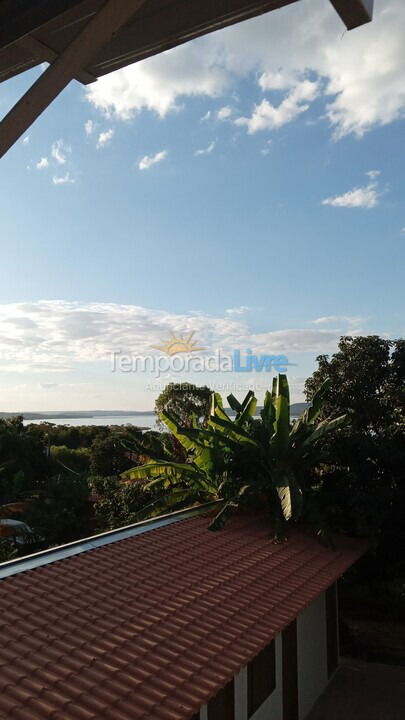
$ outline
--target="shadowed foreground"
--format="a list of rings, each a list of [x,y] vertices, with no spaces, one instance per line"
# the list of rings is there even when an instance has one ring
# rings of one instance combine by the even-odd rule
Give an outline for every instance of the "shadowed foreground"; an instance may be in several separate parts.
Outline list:
[[[306,720],[373,720],[403,720],[405,704],[405,668],[396,666],[353,660],[347,660],[342,665]]]

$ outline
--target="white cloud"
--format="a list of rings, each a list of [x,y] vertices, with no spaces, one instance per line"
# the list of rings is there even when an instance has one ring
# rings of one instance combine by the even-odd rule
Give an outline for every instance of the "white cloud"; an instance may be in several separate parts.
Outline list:
[[[57,370],[69,368],[76,362],[110,361],[112,351],[149,353],[152,346],[171,331],[182,334],[194,330],[205,346],[215,346],[219,339],[240,335],[245,328],[232,319],[196,314],[178,314],[131,305],[121,305],[110,303],[86,303],[59,301],[40,301],[35,303],[5,304],[0,306],[0,358],[12,360],[21,365]]]
[[[205,122],[209,120],[211,116],[211,111],[208,111],[200,118],[200,122]]]
[[[247,334],[239,338],[240,347],[249,347],[256,353],[278,353],[301,352],[329,352],[336,349],[338,339],[341,332],[334,329],[300,329],[289,329],[258,333],[254,334]]]
[[[225,313],[228,315],[235,315],[237,316],[242,315],[248,312],[253,310],[254,309],[248,306],[237,306],[239,307],[225,309]]]
[[[370,183],[366,186],[354,188],[341,195],[329,197],[322,201],[322,205],[327,205],[335,207],[354,208],[366,208],[368,209],[376,207],[379,201],[379,195],[376,183]]]
[[[0,368],[4,369],[4,364],[14,371],[53,372],[68,372],[79,363],[89,364],[99,362],[111,364],[112,353],[120,351],[124,354],[148,354],[154,351],[151,346],[158,344],[171,333],[183,335],[194,331],[196,341],[210,352],[220,348],[224,353],[237,349],[252,348],[253,352],[277,353],[302,352],[327,352],[335,350],[338,336],[353,332],[353,317],[330,316],[327,321],[339,317],[340,329],[323,327],[327,322],[315,322],[322,327],[275,330],[252,333],[242,316],[251,309],[247,305],[228,309],[223,316],[214,316],[201,312],[179,314],[132,305],[123,305],[111,303],[89,303],[69,302],[60,300],[0,305]],[[50,379],[44,378],[44,382],[54,382]]]
[[[65,164],[67,160],[67,153],[71,152],[70,146],[65,145],[64,141],[61,138],[52,144],[51,150],[51,154],[55,161],[59,164]]]
[[[402,28],[405,22],[405,4],[400,0],[381,0],[376,4],[373,22],[353,31],[344,33],[341,21],[331,6],[323,0],[303,0],[279,10],[212,34],[104,77],[87,89],[87,100],[104,112],[127,120],[143,109],[153,110],[162,117],[172,110],[179,109],[179,99],[191,96],[219,97],[232,89],[235,81],[254,73],[263,92],[283,92],[282,104],[302,81],[304,70],[320,81],[323,95],[329,100],[324,115],[329,121],[337,138],[352,133],[360,136],[375,126],[389,123],[405,115],[405,55],[403,51]]]
[[[22,141],[24,145],[27,145],[29,143],[30,139],[30,135],[26,135],[23,139]]]
[[[228,106],[224,106],[217,111],[216,116],[219,121],[222,121],[230,118],[232,114],[232,108]]]
[[[125,120],[131,118],[143,109],[152,110],[162,118],[169,112],[178,109],[178,98],[189,96],[199,96],[218,97],[226,87],[228,80],[228,73],[216,62],[216,52],[212,58],[203,54],[199,43],[190,43],[138,63],[101,78],[87,88],[87,97],[90,102],[108,116],[113,115]]]
[[[88,119],[84,124],[84,126],[85,132],[88,137],[91,136],[94,131],[95,127],[95,123],[90,119]]]
[[[334,324],[336,327],[336,324],[342,324],[351,327],[357,327],[361,325],[366,322],[369,318],[362,316],[333,315],[328,316],[323,316],[319,317],[312,321],[313,324],[318,325]]]
[[[401,0],[376,0],[373,22],[346,33],[341,21],[331,5],[323,0],[302,0],[286,7],[246,22],[235,25],[104,77],[87,89],[87,97],[92,104],[104,112],[114,114],[121,118],[130,118],[142,109],[152,110],[162,117],[170,111],[179,108],[179,101],[189,96],[221,97],[232,90],[236,80],[256,76],[261,91],[282,94],[279,104],[272,98],[259,99],[253,112],[245,112],[245,124],[252,133],[261,126],[280,127],[287,118],[292,119],[304,111],[304,107],[313,101],[314,97],[297,101],[296,91],[303,81],[303,74],[319,83],[319,91],[327,101],[326,114],[323,107],[320,114],[330,122],[336,139],[351,133],[360,136],[374,127],[386,124],[405,116],[405,57],[403,39],[403,29],[405,22],[405,3]]]
[[[371,170],[367,172],[366,171],[366,175],[372,180],[375,180],[381,173],[381,171],[377,170]]]
[[[207,146],[206,148],[199,149],[195,151],[194,155],[197,156],[211,154],[214,149],[216,145],[216,141],[211,141]]]
[[[164,150],[156,153],[155,155],[151,156],[146,155],[138,162],[138,166],[139,170],[143,170],[148,169],[152,166],[162,161],[166,158],[168,154],[168,150]]]
[[[288,90],[294,84],[295,78],[295,74],[293,73],[288,74],[283,71],[279,70],[275,72],[271,71],[267,72],[263,72],[260,76],[258,82],[263,91],[270,90]]]
[[[106,131],[101,132],[98,137],[97,144],[96,148],[101,148],[109,144],[111,141],[114,134],[114,130],[110,128]]]
[[[49,167],[49,161],[47,157],[42,157],[36,164],[36,168],[39,169],[44,169],[48,167]]]
[[[235,125],[246,125],[249,135],[258,132],[256,131],[277,129],[292,121],[299,115],[309,109],[309,105],[319,94],[319,83],[308,80],[303,80],[290,90],[290,91],[278,106],[272,105],[268,100],[264,99],[260,104],[255,106],[251,118],[241,117],[235,120]]]
[[[331,6],[321,0],[303,0],[247,23],[237,25],[224,31],[221,40],[223,61],[227,69],[241,76],[252,70],[258,72],[262,90],[290,90],[300,81],[304,69],[322,81],[323,92],[329,99],[326,110],[326,116],[332,126],[336,139],[351,133],[360,136],[375,126],[387,124],[405,114],[405,58],[402,29],[405,22],[405,4],[400,0],[380,0],[376,2],[373,22],[343,34],[343,25]]]
[[[58,185],[69,184],[73,184],[77,181],[75,179],[71,177],[69,172],[66,172],[64,176],[53,176],[52,180],[53,184]]]

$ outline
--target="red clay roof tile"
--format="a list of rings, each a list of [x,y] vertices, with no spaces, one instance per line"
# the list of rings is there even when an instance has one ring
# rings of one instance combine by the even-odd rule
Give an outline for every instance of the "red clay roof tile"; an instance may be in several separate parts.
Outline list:
[[[0,719],[15,720],[188,720],[281,630],[334,581],[362,554],[364,544],[341,537],[336,551],[325,550],[316,539],[296,529],[286,544],[271,544],[268,526],[262,518],[241,516],[233,518],[220,533],[207,532],[207,517],[195,517],[78,554],[0,581],[0,625],[2,641],[0,648]]]

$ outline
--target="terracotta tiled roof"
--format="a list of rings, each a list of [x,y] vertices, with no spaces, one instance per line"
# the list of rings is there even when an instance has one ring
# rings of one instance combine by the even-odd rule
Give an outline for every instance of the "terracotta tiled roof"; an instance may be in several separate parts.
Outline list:
[[[206,516],[192,518],[3,579],[0,583],[0,717],[15,720],[187,720],[320,593],[334,582],[362,553],[363,545],[342,537],[335,552],[323,548],[316,539],[296,530],[287,543],[275,545],[270,542],[268,525],[261,518],[234,517],[220,533],[208,532]]]

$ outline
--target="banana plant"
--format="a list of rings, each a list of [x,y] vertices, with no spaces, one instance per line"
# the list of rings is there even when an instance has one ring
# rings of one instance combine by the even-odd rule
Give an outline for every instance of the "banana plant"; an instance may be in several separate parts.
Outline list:
[[[319,463],[319,442],[325,435],[330,434],[347,423],[349,419],[347,414],[334,419],[315,424],[322,407],[323,400],[330,386],[330,381],[326,380],[314,396],[311,404],[292,424],[290,420],[290,406],[288,382],[286,375],[279,375],[273,382],[272,394],[266,394],[262,415],[262,420],[269,430],[270,434],[269,440],[274,484],[280,501],[281,517],[280,525],[290,520],[297,521],[303,516],[305,493],[310,468]]]
[[[160,413],[160,418],[181,445],[187,456],[187,463],[176,463],[166,456],[156,457],[136,439],[136,451],[149,455],[150,459],[148,463],[125,472],[122,476],[129,480],[150,480],[144,488],[160,490],[164,493],[138,513],[138,519],[154,516],[165,510],[186,506],[194,503],[227,498],[224,492],[229,494],[229,488],[231,481],[229,474],[232,458],[240,447],[246,443],[255,444],[243,431],[243,426],[253,414],[257,403],[251,392],[240,405],[235,421],[231,422],[223,407],[222,398],[214,392],[211,398],[211,415],[208,427],[202,428],[193,420],[191,428],[182,428],[174,416],[164,411]],[[234,433],[225,432],[221,424],[231,423],[234,428]],[[213,521],[212,528],[217,527]],[[236,494],[240,494],[239,487]]]
[[[193,420],[191,428],[181,428],[176,418],[167,412],[161,411],[160,418],[183,448],[187,461],[182,463],[175,462],[163,452],[156,456],[137,439],[136,444],[136,450],[149,457],[149,462],[145,465],[133,468],[124,473],[123,477],[130,480],[150,480],[144,487],[149,490],[153,489],[162,492],[153,502],[143,508],[138,514],[138,519],[154,516],[168,510],[214,499],[218,499],[219,475],[219,469],[224,456],[220,449],[208,432],[198,427],[197,423]]]
[[[325,382],[314,396],[312,403],[296,421],[291,424],[289,389],[286,375],[279,374],[273,381],[272,392],[266,392],[260,418],[255,417],[257,400],[251,390],[241,403],[232,395],[227,397],[230,408],[236,413],[234,419],[230,418],[224,409],[221,397],[216,393],[212,394],[210,415],[207,426],[201,429],[194,421],[191,428],[182,428],[175,417],[164,412],[160,414],[162,420],[184,449],[187,459],[184,463],[175,463],[168,457],[151,457],[146,465],[125,472],[125,477],[131,479],[148,479],[147,489],[155,488],[164,492],[154,502],[143,509],[139,518],[155,515],[166,510],[215,499],[223,499],[223,505],[210,525],[211,530],[221,529],[230,514],[242,506],[266,508],[270,516],[275,540],[284,539],[286,524],[289,520],[298,521],[302,515],[305,497],[305,472],[319,460],[318,445],[324,436],[335,431],[348,421],[346,416],[316,424],[329,383]]]

